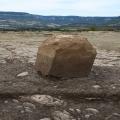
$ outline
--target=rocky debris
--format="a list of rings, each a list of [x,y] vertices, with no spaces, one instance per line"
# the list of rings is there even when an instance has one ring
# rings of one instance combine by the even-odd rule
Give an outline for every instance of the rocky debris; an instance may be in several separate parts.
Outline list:
[[[120,114],[118,113],[114,113],[105,118],[105,120],[120,120]]]
[[[73,118],[70,114],[70,113],[66,111],[60,112],[62,111],[56,111],[52,113],[52,116],[53,120],[73,120]]]
[[[69,108],[69,113],[73,114],[78,113],[76,114],[81,114],[81,110],[79,109],[77,109]]]
[[[82,112],[81,110],[77,108],[78,109],[69,108],[68,111],[72,117],[76,120],[80,120],[79,119],[81,120],[81,116]],[[72,118],[72,120],[73,120],[73,119]]]
[[[27,107],[24,107],[25,112],[31,113],[32,112],[33,112],[31,108]]]
[[[42,104],[48,106],[60,106],[64,104],[63,100],[60,100],[56,98],[54,98],[48,95],[33,95],[32,97],[31,95],[31,100],[40,104]]]
[[[23,77],[28,75],[28,72],[23,72],[19,74],[18,73],[17,77]]]
[[[100,114],[101,114],[97,109],[93,108],[86,108],[84,112],[84,118],[90,120],[97,120],[100,116],[101,118]],[[100,118],[100,120],[101,120],[101,119]]]
[[[78,36],[68,35],[59,35],[50,38],[44,42],[43,43],[39,48],[38,50],[36,64],[35,63],[36,69],[36,70],[41,72],[44,75],[60,77],[83,77],[88,76],[88,75],[90,72],[96,55],[96,51],[93,47],[87,40],[86,38],[82,38]]]
[[[34,103],[26,102],[25,102],[21,101],[23,102],[22,105],[17,105],[17,108],[21,110],[21,113],[27,112],[28,113],[32,113],[35,109],[36,111],[36,105],[32,104]]]
[[[84,117],[87,119],[89,119],[92,114],[86,114]]]
[[[24,102],[23,105],[24,107],[28,107],[34,109],[36,109],[36,106],[33,104],[29,102]]]

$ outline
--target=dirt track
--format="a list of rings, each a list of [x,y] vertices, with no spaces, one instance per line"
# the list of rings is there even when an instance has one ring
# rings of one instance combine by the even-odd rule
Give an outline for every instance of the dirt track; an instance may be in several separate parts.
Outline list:
[[[119,101],[120,93],[120,32],[93,32],[71,33],[74,34],[78,34],[82,36],[86,36],[91,43],[96,47],[98,54],[95,61],[92,71],[88,78],[84,78],[80,79],[79,78],[69,79],[62,79],[52,78],[44,78],[38,75],[34,69],[34,64],[36,57],[38,47],[41,43],[43,41],[49,37],[53,34],[61,34],[61,33],[48,33],[42,32],[44,33],[34,32],[9,32],[7,33],[0,33],[0,82],[0,92],[2,99],[0,100],[1,110],[0,118],[3,119],[17,120],[24,119],[34,120],[34,119],[38,120],[45,117],[50,117],[50,113],[56,109],[58,110],[58,108],[48,108],[35,104],[37,109],[33,110],[31,109],[32,112],[26,112],[23,106],[20,110],[15,106],[22,106],[25,101],[21,101],[20,100],[19,96],[23,95],[40,94],[49,94],[58,97],[62,97],[67,103],[66,107],[61,106],[60,110],[68,110],[68,108],[75,108],[73,109],[79,108],[82,112],[80,116],[82,120],[87,119],[85,116],[93,113],[86,113],[85,109],[89,107],[98,109],[100,113],[94,114],[88,120],[104,120],[106,117],[106,120],[120,120],[120,113],[119,115],[120,107]],[[16,77],[20,73],[24,72],[27,71],[29,76],[21,77]],[[13,100],[14,98],[19,100],[16,104]],[[69,33],[62,33],[67,35]],[[112,101],[116,99],[118,101]],[[21,111],[25,111],[22,114]],[[83,97],[84,99],[79,100]],[[93,100],[96,98],[98,100]],[[17,115],[21,114],[23,115]],[[76,114],[78,113],[73,113]],[[76,116],[78,115],[73,115]]]

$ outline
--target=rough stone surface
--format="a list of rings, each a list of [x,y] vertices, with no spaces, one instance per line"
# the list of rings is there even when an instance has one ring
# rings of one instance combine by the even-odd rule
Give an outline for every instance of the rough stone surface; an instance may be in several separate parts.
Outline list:
[[[23,77],[28,75],[28,72],[23,72],[19,74],[18,73],[17,77]]]
[[[37,71],[39,71],[44,75],[46,76],[47,75],[59,77],[81,77],[88,76],[88,75],[90,72],[96,55],[96,51],[86,38],[82,38],[78,36],[70,35],[60,35],[52,37],[44,42],[43,43],[39,48],[37,56],[36,65],[35,64]]]
[[[63,101],[56,98],[54,98],[48,95],[33,95],[32,97],[31,95],[31,100],[40,104],[42,104],[48,106],[59,106],[63,105]]]
[[[66,111],[60,112],[62,111],[56,111],[51,115],[53,116],[53,120],[72,120],[73,119],[71,115]]]

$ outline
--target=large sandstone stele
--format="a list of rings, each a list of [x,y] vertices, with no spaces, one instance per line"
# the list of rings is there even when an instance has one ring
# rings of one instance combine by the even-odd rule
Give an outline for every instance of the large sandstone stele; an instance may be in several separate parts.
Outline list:
[[[59,36],[54,36],[50,38],[44,42],[42,44],[39,48],[38,50],[36,62],[35,66],[37,71],[41,72],[42,75],[48,76],[65,77],[83,77],[88,76],[88,75],[90,72],[96,55],[96,51],[86,38],[81,38],[80,36],[64,35],[57,35]]]

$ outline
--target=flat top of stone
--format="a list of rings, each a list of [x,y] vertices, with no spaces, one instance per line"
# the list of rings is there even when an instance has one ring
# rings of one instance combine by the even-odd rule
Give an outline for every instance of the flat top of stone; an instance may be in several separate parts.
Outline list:
[[[47,40],[43,42],[42,46],[44,46],[45,49],[49,48],[47,49],[52,50],[50,49],[54,50],[52,49],[57,50],[62,48],[63,49],[69,48],[72,49],[77,49],[83,47],[87,48],[87,50],[89,50],[93,49],[93,46],[88,42],[87,38],[74,35],[58,35],[56,36],[52,36],[52,37],[47,39]],[[43,48],[41,47],[40,47],[41,50]]]

